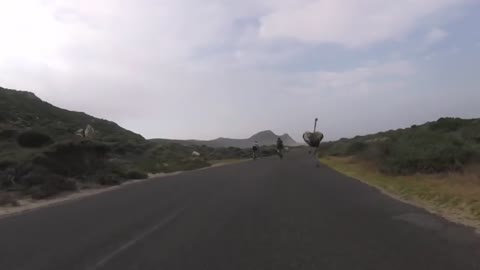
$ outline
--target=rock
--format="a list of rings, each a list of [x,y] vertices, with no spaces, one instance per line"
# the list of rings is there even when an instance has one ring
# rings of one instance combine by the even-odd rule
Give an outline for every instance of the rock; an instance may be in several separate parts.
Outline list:
[[[84,129],[78,129],[75,133],[75,135],[82,137],[84,137]]]
[[[94,129],[91,125],[87,125],[86,129],[85,127],[84,136],[86,138],[93,138],[95,134],[95,130]]]
[[[192,154],[192,156],[197,157],[201,156],[200,155],[200,153],[196,151],[193,151]]]
[[[92,126],[88,124],[85,129],[78,129],[75,133],[75,135],[82,136],[80,137],[87,138],[92,138],[94,137],[96,132]]]

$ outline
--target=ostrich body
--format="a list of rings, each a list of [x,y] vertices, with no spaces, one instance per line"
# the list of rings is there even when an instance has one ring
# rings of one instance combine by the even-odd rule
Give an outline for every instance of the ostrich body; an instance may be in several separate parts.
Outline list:
[[[323,140],[324,136],[321,132],[317,132],[316,129],[318,118],[316,118],[315,121],[314,128],[313,132],[306,132],[302,135],[304,140],[309,146],[314,148],[315,150],[313,151],[315,159],[316,159],[317,167],[319,166],[319,161],[317,160],[317,156],[319,151],[319,147],[322,140]]]

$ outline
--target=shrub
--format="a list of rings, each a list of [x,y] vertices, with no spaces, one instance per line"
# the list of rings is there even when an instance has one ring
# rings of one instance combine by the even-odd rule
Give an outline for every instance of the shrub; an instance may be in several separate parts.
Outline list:
[[[134,170],[130,171],[128,171],[125,175],[126,178],[129,179],[147,179],[148,177],[148,175],[146,173]]]
[[[334,144],[330,147],[328,148],[327,153],[333,156],[343,156],[348,155],[347,152],[348,146],[349,148],[349,143],[344,141],[339,141],[339,142]]]
[[[105,174],[97,176],[96,181],[97,182],[102,185],[107,186],[112,186],[121,184],[123,180],[122,178],[116,175],[110,174]]]
[[[445,131],[450,132],[458,130],[458,129],[466,124],[468,120],[466,120],[458,118],[440,118],[440,119],[430,125],[430,130]]]
[[[39,169],[36,169],[29,172],[24,176],[19,179],[19,182],[25,186],[29,187],[38,185],[42,185],[46,183],[51,179],[51,175],[46,169],[39,167]]]
[[[5,130],[0,130],[0,139],[10,139],[14,138],[17,134],[17,131],[12,129],[3,129]]]
[[[354,155],[361,159],[371,161],[377,164],[383,172],[394,174],[429,173],[452,171],[460,171],[468,164],[480,162],[480,119],[467,120],[456,118],[442,118],[435,122],[404,129],[393,130],[351,139],[342,139],[336,142],[322,143],[320,148],[328,154],[337,156]],[[361,138],[366,139],[367,145],[361,142]]]
[[[367,143],[357,141],[349,144],[346,150],[346,154],[349,155],[354,155],[360,153],[364,151],[368,148],[368,144],[365,144]]]
[[[418,172],[425,173],[434,173],[450,171],[460,171],[463,167],[470,159],[472,155],[472,151],[465,147],[450,143],[419,145],[408,145],[402,144],[394,145],[390,154],[383,162],[383,171],[395,174],[409,174]]]
[[[21,133],[17,138],[17,142],[21,147],[30,148],[39,148],[53,143],[53,139],[51,138],[47,135],[36,131],[30,130],[31,131],[26,131]]]
[[[34,164],[40,165],[55,173],[63,176],[74,177],[86,175],[102,169],[106,166],[106,156],[109,150],[109,146],[98,142],[86,140],[80,141],[69,141],[55,144],[41,154],[36,156],[33,160]]]
[[[16,162],[12,160],[8,159],[4,159],[0,160],[0,170],[4,170],[8,168],[14,167],[16,166]]]
[[[145,143],[139,143],[132,141],[128,141],[124,142],[118,142],[112,145],[112,152],[119,155],[125,155],[129,154],[140,155],[147,151],[149,147],[149,145]]]
[[[25,177],[22,181],[27,183],[32,186],[28,189],[28,193],[35,199],[42,199],[56,195],[64,191],[73,191],[77,190],[77,185],[76,181],[62,177],[58,175],[52,174],[38,174],[37,172],[33,172]]]

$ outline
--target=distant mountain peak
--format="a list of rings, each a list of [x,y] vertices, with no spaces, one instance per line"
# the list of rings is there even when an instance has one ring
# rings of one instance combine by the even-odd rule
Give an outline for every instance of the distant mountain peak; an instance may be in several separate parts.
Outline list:
[[[258,141],[259,144],[264,145],[268,145],[275,144],[277,139],[277,138],[281,138],[284,141],[285,145],[297,145],[297,142],[296,142],[291,138],[289,134],[286,133],[282,135],[281,136],[274,133],[273,131],[269,130],[266,130],[259,132],[251,137],[250,140],[257,141]]]
[[[276,136],[274,132],[270,130],[263,130],[265,131],[261,131],[257,133],[252,136],[253,137],[260,135],[267,135]]]
[[[214,140],[206,141],[201,141],[189,140],[185,141],[179,140],[172,140],[175,142],[180,143],[186,145],[205,145],[213,147],[227,147],[250,148],[256,141],[261,145],[275,145],[278,137],[282,138],[283,141],[286,146],[295,146],[299,144],[289,136],[291,135],[286,133],[281,136],[276,135],[273,131],[269,130],[265,130],[255,134],[247,139],[234,139],[221,137]],[[165,141],[171,141],[170,139]]]
[[[276,138],[277,136],[273,131],[269,130],[265,130],[257,133],[250,137],[250,139],[255,140],[262,141],[267,140],[271,140],[272,138]]]

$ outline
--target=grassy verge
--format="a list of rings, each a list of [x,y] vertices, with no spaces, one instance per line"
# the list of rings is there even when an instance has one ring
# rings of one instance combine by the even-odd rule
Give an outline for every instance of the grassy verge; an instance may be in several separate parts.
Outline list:
[[[216,166],[232,164],[243,162],[250,160],[245,158],[243,159],[233,159],[217,160],[213,160],[208,162],[213,166]]]
[[[382,174],[373,165],[347,157],[325,157],[320,160],[328,166],[342,173],[357,179],[363,182],[376,187],[385,193],[389,195],[414,204],[441,215],[450,220],[479,228],[480,228],[480,175],[476,168],[469,168],[463,173],[448,173],[427,175],[423,174],[418,174],[407,176],[394,176]]]

